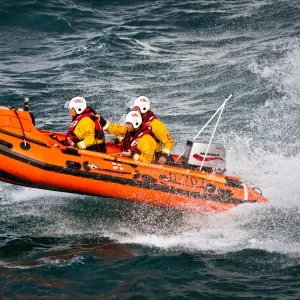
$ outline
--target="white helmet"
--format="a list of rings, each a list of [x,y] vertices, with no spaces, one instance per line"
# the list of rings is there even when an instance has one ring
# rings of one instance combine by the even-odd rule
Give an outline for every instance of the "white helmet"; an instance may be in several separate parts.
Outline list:
[[[131,108],[131,109],[135,106],[139,107],[141,111],[142,114],[147,112],[148,110],[149,112],[150,106],[150,101],[147,97],[143,96],[139,96],[139,97],[135,99],[132,107]]]
[[[135,130],[136,129],[142,124],[142,118],[139,112],[135,111],[131,111],[126,115],[125,122],[126,124],[127,122],[132,124]]]
[[[77,97],[72,98],[69,103],[69,109],[70,109],[74,108],[77,114],[81,114],[87,107],[87,104],[85,98],[77,96]]]

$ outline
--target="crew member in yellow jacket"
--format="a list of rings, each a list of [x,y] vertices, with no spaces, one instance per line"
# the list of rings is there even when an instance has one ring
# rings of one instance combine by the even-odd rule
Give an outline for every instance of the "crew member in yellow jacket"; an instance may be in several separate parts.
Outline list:
[[[152,163],[155,158],[156,142],[151,135],[151,129],[146,125],[142,122],[142,118],[139,112],[135,111],[130,111],[126,116],[124,125],[115,124],[105,120],[106,123],[103,129],[109,133],[115,136],[124,136],[121,142],[121,155],[125,157],[131,157],[135,160],[147,163]]]
[[[131,109],[137,111],[141,114],[143,122],[148,126],[150,126],[153,133],[156,139],[157,144],[156,151],[156,158],[159,164],[165,164],[167,159],[172,151],[174,144],[174,142],[167,128],[163,122],[159,120],[155,114],[150,110],[150,101],[146,96],[141,96],[136,98],[130,108]]]
[[[104,132],[96,112],[91,108],[87,106],[86,100],[82,97],[75,97],[66,103],[65,107],[68,107],[70,114],[73,118],[68,131],[66,135],[65,141],[66,145],[99,152],[106,152],[106,146],[104,136]]]

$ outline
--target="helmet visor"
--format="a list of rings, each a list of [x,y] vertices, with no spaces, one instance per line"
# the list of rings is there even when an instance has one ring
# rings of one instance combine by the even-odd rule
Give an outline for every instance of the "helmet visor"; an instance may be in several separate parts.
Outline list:
[[[64,108],[69,109],[69,107],[70,101],[66,101],[65,105],[64,103]]]
[[[136,99],[131,99],[133,100],[128,101],[126,105],[126,113],[127,113],[133,109],[134,105],[134,100]]]
[[[118,124],[122,126],[123,125],[125,124],[126,114],[123,114],[120,118],[118,122]]]

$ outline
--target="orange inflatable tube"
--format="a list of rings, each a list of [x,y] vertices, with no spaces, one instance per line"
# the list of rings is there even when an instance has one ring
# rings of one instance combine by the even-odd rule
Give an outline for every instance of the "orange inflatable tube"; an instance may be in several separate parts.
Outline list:
[[[266,198],[236,177],[225,175],[208,173],[183,168],[181,161],[171,166],[164,166],[137,162],[129,158],[123,158],[116,156],[121,150],[116,146],[108,146],[108,153],[106,154],[84,150],[68,149],[58,141],[64,139],[64,134],[36,129],[28,112],[0,107],[0,155],[1,159],[0,172],[0,180],[14,184],[43,189],[113,198],[169,207],[182,210],[189,210],[201,212],[221,212],[244,203],[268,202]]]

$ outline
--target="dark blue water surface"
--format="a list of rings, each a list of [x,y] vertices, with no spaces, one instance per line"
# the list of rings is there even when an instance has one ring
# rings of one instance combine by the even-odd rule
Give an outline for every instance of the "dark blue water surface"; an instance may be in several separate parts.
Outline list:
[[[39,128],[65,132],[71,119],[62,105],[74,96],[81,95],[109,120],[118,121],[128,101],[140,95],[149,96],[154,111],[167,125],[176,142],[174,152],[182,152],[186,139],[193,138],[230,93],[235,94],[227,104],[215,137],[226,145],[227,152],[227,165],[228,173],[239,177],[262,190],[270,203],[242,205],[225,213],[213,215],[201,215],[111,199],[72,195],[14,186],[0,182],[0,299],[300,299],[300,200],[299,109],[300,87],[300,1],[256,0],[219,1],[189,0],[143,1],[23,0],[2,0],[0,7],[0,105],[12,105],[22,107],[23,96],[28,95]],[[212,129],[207,127],[202,137],[208,140]]]

